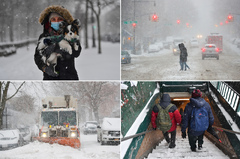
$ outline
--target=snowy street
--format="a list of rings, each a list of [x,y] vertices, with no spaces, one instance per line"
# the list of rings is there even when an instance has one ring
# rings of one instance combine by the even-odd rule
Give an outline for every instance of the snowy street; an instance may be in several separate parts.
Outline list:
[[[36,141],[24,146],[4,151],[0,151],[1,154],[0,159],[4,158],[13,159],[17,158],[32,159],[32,158],[36,159],[40,158],[49,159],[56,158],[56,159],[60,158],[77,159],[79,158],[84,159],[105,159],[109,158],[114,159],[119,159],[120,157],[120,146],[112,145],[103,145],[103,146],[99,143],[97,141],[97,136],[96,134],[90,135],[83,135],[83,133],[82,133],[80,139],[81,137],[81,146],[80,150],[72,148],[72,147],[55,144],[51,145],[47,143],[43,143]]]
[[[121,76],[123,81],[129,79],[134,80],[187,80],[237,80],[240,78],[240,74],[239,70],[240,66],[240,55],[239,50],[236,46],[225,40],[223,43],[225,44],[223,47],[223,53],[220,53],[218,61],[216,58],[206,58],[202,60],[201,52],[200,48],[191,48],[193,49],[187,47],[188,51],[188,58],[187,63],[191,70],[184,71],[180,71],[179,55],[173,55],[172,50],[165,49],[160,51],[156,53],[145,53],[141,55],[132,55],[132,62],[129,64],[122,64]]]
[[[102,54],[97,54],[97,48],[84,49],[84,45],[81,52],[79,57],[75,59],[75,67],[77,71],[80,80],[120,80],[120,47],[119,43],[102,42]],[[18,48],[17,53],[9,56],[5,57],[4,56],[0,57],[0,80],[42,80],[43,76],[42,71],[40,71],[34,61],[34,57],[36,45],[32,44],[29,46],[29,50],[27,50],[27,47]]]

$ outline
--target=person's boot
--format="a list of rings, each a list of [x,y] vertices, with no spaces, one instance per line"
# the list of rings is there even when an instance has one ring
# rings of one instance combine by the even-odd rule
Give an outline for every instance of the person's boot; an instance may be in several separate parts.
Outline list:
[[[166,132],[164,133],[164,137],[167,143],[170,143],[169,135],[168,134],[170,133]]]
[[[202,145],[198,145],[198,150],[201,150],[202,149]]]
[[[175,143],[176,137],[176,131],[172,131],[174,132],[171,132],[171,136],[169,148],[173,148],[177,145]]]
[[[191,150],[194,152],[196,152],[196,148],[191,147]]]

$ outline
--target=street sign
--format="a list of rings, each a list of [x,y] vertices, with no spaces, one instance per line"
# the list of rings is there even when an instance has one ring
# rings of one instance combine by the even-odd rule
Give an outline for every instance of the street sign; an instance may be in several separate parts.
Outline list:
[[[124,21],[124,24],[130,24],[137,23],[137,21]]]

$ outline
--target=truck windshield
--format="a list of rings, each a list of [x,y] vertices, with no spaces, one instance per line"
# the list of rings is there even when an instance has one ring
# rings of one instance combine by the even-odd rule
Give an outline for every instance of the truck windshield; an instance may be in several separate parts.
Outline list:
[[[76,112],[74,111],[60,111],[59,114],[59,124],[62,125],[66,125],[68,123],[71,125],[76,125]]]
[[[41,124],[45,126],[52,125],[58,125],[58,112],[54,112],[52,111],[50,112],[42,112],[41,115]]]

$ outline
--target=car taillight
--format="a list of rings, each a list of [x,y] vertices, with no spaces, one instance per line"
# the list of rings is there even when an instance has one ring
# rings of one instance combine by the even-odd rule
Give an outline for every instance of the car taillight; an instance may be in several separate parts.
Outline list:
[[[214,49],[217,51],[215,52],[219,52],[219,48]]]
[[[206,49],[204,48],[202,48],[202,52],[205,52]]]

